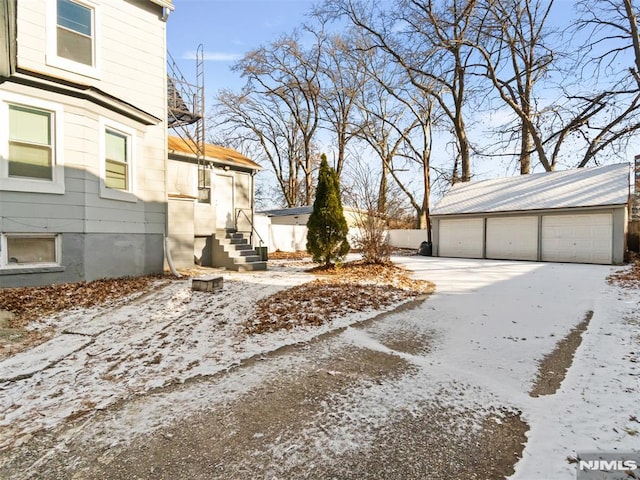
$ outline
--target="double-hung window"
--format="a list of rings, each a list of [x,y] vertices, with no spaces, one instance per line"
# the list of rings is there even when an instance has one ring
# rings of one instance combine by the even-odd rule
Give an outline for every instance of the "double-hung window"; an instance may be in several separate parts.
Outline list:
[[[129,190],[129,180],[130,176],[129,169],[129,161],[128,136],[113,130],[105,129],[105,187],[108,188],[122,190]]]
[[[0,190],[64,194],[63,137],[63,109],[61,105],[35,98],[6,92],[0,92]]]
[[[100,122],[101,141],[100,145],[101,153],[101,164],[100,197],[126,201],[137,201],[135,195],[135,174],[136,130],[116,122],[103,118]]]
[[[47,47],[47,64],[81,75],[99,78],[99,9],[93,0],[47,0],[49,11]]]
[[[94,44],[93,9],[82,4],[71,0],[57,0],[57,19],[56,26],[57,56],[90,66],[94,66]]]
[[[8,176],[52,181],[53,177],[54,156],[53,135],[53,112],[19,105],[8,104],[9,118],[8,165]]]

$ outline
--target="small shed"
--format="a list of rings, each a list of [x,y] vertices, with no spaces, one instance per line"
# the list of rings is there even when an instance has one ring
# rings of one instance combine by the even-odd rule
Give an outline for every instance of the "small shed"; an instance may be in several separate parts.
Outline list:
[[[433,234],[433,252],[434,256],[605,264],[621,264],[624,259],[628,218],[628,204],[630,193],[630,165],[624,163],[597,167],[527,175],[455,184],[431,211]]]

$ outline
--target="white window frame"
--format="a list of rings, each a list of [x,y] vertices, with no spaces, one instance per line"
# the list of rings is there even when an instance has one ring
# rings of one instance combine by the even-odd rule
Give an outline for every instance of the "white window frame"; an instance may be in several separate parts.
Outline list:
[[[29,269],[34,268],[57,267],[61,266],[61,240],[59,234],[35,233],[8,233],[0,235],[0,247],[1,251],[0,260],[0,268],[5,269]],[[53,238],[55,242],[55,258],[54,262],[43,262],[23,263],[17,264],[9,262],[8,249],[8,238],[24,238],[47,239]]]
[[[136,191],[136,171],[137,143],[136,138],[137,134],[136,130],[132,128],[106,118],[101,117],[99,124],[99,133],[100,139],[99,143],[100,153],[100,197],[103,198],[122,201],[137,202]],[[126,190],[115,189],[107,187],[105,183],[106,173],[106,134],[107,130],[112,131],[127,137],[127,158],[128,170],[127,181],[128,185]]]
[[[15,191],[39,193],[64,194],[65,190],[64,176],[63,123],[64,110],[62,105],[26,96],[4,92],[0,92],[0,191]],[[15,105],[33,109],[47,111],[52,114],[52,130],[51,134],[52,144],[52,180],[22,177],[9,177],[9,105]]]
[[[58,56],[57,51],[57,0],[47,0],[47,46],[46,61],[47,65],[85,76],[97,79],[101,78],[101,13],[98,5],[91,0],[71,0],[75,3],[92,10],[92,29],[93,65],[91,66],[62,57]]]

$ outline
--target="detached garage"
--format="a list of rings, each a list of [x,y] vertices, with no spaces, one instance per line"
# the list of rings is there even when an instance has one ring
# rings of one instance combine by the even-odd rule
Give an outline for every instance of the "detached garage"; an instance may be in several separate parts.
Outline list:
[[[627,212],[630,189],[628,163],[608,166],[528,175],[456,184],[431,211],[433,234],[433,255],[451,257],[584,263],[609,264],[623,262],[626,245]]]

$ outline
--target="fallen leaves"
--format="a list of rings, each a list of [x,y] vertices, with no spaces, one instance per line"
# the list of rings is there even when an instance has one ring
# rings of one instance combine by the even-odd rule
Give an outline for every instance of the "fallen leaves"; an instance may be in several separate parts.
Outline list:
[[[0,303],[0,309],[13,313],[10,326],[14,328],[21,328],[31,321],[41,317],[74,307],[85,308],[101,304],[121,298],[148,288],[152,282],[157,281],[157,277],[138,277],[134,278],[105,279],[90,282],[70,283],[38,287],[1,288]]]
[[[615,272],[607,277],[607,283],[619,286],[623,288],[635,289],[640,288],[640,260],[635,260],[629,268]]]
[[[324,278],[284,290],[257,302],[255,317],[246,323],[245,332],[251,334],[268,332],[285,329],[290,329],[300,326],[319,326],[341,316],[356,312],[379,309],[412,297],[433,292],[433,286],[431,282],[413,280],[408,277],[406,271],[392,265],[373,265],[360,262],[352,262],[336,267],[316,267],[311,271]]]

